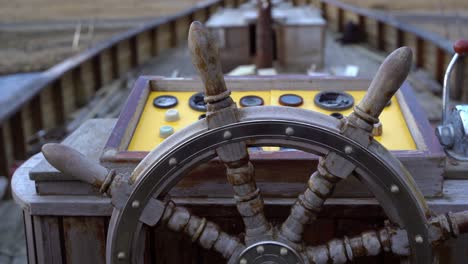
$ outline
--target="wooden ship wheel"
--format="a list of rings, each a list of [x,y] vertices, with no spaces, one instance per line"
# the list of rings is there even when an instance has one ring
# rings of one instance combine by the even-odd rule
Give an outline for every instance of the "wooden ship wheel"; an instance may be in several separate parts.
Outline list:
[[[58,169],[100,188],[101,192],[111,196],[114,208],[108,231],[106,254],[107,264],[138,263],[142,255],[142,243],[141,231],[144,226],[162,225],[173,231],[186,233],[195,242],[205,249],[217,251],[230,263],[249,264],[286,263],[290,264],[307,263],[346,263],[365,256],[374,256],[383,252],[389,252],[402,257],[402,262],[424,264],[433,263],[433,247],[442,241],[466,232],[468,218],[465,213],[449,213],[437,216],[431,214],[422,195],[408,172],[396,158],[372,137],[372,130],[383,109],[405,79],[411,67],[412,54],[409,48],[403,47],[390,54],[380,67],[363,100],[355,106],[352,114],[340,120],[320,113],[296,108],[268,106],[237,108],[224,82],[215,42],[200,22],[194,22],[189,29],[189,47],[193,62],[204,84],[205,101],[207,105],[207,116],[171,136],[147,155],[128,179],[89,160],[78,152],[60,144],[48,144],[43,147],[43,152],[47,160]],[[248,146],[277,146],[297,149],[320,156],[317,170],[310,176],[306,190],[298,196],[285,221],[277,226],[270,224],[264,213],[264,204],[261,193],[255,182],[255,169],[249,159]],[[357,236],[334,239],[323,245],[309,247],[303,240],[303,233],[307,225],[312,225],[326,200],[333,191],[335,184],[352,175],[356,177],[371,191],[382,207],[388,218],[384,228],[363,233]],[[191,214],[189,210],[174,203],[165,196],[189,171],[216,157],[225,164],[228,183],[232,185],[237,208],[245,227],[244,233],[236,235],[224,233],[217,225],[201,216]]]

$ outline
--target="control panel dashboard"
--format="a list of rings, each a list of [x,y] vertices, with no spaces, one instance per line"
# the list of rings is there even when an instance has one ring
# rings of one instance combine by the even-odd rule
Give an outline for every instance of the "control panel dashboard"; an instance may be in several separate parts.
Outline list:
[[[185,78],[165,78],[149,76],[142,76],[137,81],[107,141],[100,159],[103,164],[124,174],[129,174],[151,151],[174,133],[204,117],[205,112],[202,92],[202,83],[199,79]],[[315,77],[300,75],[226,77],[226,87],[232,91],[231,96],[240,108],[259,105],[268,106],[298,107],[341,118],[350,114],[354,106],[362,100],[371,81],[366,79],[339,77]],[[373,137],[392,152],[415,178],[424,195],[431,196],[439,194],[442,189],[442,169],[440,165],[445,155],[424,112],[418,104],[409,84],[404,83],[380,116],[381,126],[374,129],[378,135]],[[250,158],[256,169],[256,178],[265,195],[295,197],[304,190],[308,178],[317,165],[318,157],[314,154],[292,149],[282,149],[275,147],[250,147]],[[225,166],[215,159],[202,166],[195,168],[178,183],[179,194],[187,192],[187,188],[197,189],[200,193],[191,195],[205,197],[207,192],[212,196],[224,196],[231,191],[231,186],[225,182]],[[352,177],[336,187],[334,197],[373,197],[357,180]],[[278,193],[274,187],[279,184],[292,191],[288,194]],[[218,183],[213,185],[205,185],[207,177],[212,177]],[[177,196],[177,191],[171,194]]]
[[[189,78],[169,78],[142,76],[137,80],[106,145],[101,160],[140,160],[150,151],[156,147],[168,137],[185,127],[200,119],[205,118],[206,108],[203,99],[201,80]],[[301,75],[279,75],[268,77],[226,77],[226,85],[232,91],[231,96],[239,108],[258,106],[271,106],[296,107],[318,112],[340,119],[352,113],[354,105],[358,104],[363,98],[370,83],[369,79],[337,77],[313,77]],[[408,84],[404,83],[400,89],[384,109],[380,117],[380,123],[374,129],[374,138],[391,151],[410,153],[419,153],[423,152],[436,141],[433,131]],[[291,150],[272,147],[251,148],[260,152],[283,152]]]
[[[151,91],[148,96],[127,149],[131,151],[150,151],[170,135],[205,116],[206,109],[201,92],[187,91]],[[346,91],[332,90],[328,91],[312,90],[262,90],[249,89],[241,91],[232,91],[231,96],[239,108],[246,107],[268,105],[276,106],[297,107],[323,113],[338,118],[349,115],[352,111],[353,105],[359,102],[365,94],[365,90],[355,91]],[[397,99],[393,97],[381,115],[379,127],[376,127],[375,139],[381,143],[390,150],[415,150],[416,146],[406,122]],[[261,150],[270,151],[276,151],[281,149],[270,147],[265,147]]]

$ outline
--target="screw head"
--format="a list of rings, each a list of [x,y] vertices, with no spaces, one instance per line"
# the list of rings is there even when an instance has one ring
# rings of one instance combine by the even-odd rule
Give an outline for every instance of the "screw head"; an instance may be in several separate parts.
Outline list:
[[[397,185],[393,184],[392,184],[390,188],[390,191],[393,193],[399,193],[399,187]]]
[[[228,140],[232,138],[232,133],[229,131],[225,131],[223,135],[223,138],[226,140]]]
[[[140,204],[141,203],[137,200],[134,200],[131,205],[133,209],[134,208],[139,208]]]
[[[415,242],[419,244],[423,243],[424,240],[422,236],[420,235],[416,235],[414,239],[415,239]]]
[[[351,154],[353,151],[352,147],[350,146],[345,146],[344,151],[346,154]]]
[[[295,132],[293,128],[289,127],[287,127],[285,131],[285,134],[289,136],[292,136],[294,133]]]
[[[126,256],[125,252],[121,252],[123,251],[119,252],[118,251],[117,258],[117,259],[122,260],[126,258]]]
[[[175,158],[170,158],[169,163],[170,166],[174,166],[177,165],[177,159]]]
[[[242,258],[239,262],[239,264],[247,264],[247,260],[244,258]]]
[[[280,255],[284,256],[288,254],[288,249],[284,247],[283,246],[280,250]]]
[[[258,246],[256,249],[257,253],[259,254],[263,254],[264,252],[264,247],[262,246]]]

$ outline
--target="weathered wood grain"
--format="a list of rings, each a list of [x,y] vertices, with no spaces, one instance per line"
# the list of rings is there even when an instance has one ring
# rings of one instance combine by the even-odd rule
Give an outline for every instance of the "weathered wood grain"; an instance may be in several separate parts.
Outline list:
[[[100,63],[101,81],[103,84],[107,84],[114,80],[117,76],[115,76],[113,70],[113,66],[116,62],[114,61],[112,57],[112,53],[111,49],[106,49],[99,55],[100,57]]]
[[[98,188],[92,186],[92,185],[78,181],[35,181],[36,192],[42,195],[59,195],[63,194],[76,195],[91,195],[100,196],[101,194]]]
[[[6,139],[4,133],[5,135],[4,128],[5,130],[4,126],[0,126],[0,173],[4,175],[8,175],[9,162],[8,161],[6,148],[8,147],[7,144]]]
[[[2,126],[0,128],[0,134],[2,142],[1,144],[4,148],[0,151],[3,153],[4,157],[4,165],[5,175],[9,176],[10,172],[10,169],[14,162],[14,155],[13,136],[11,126],[11,122],[4,122]]]
[[[60,217],[48,216],[33,216],[35,245],[38,264],[59,264],[63,263],[63,257],[61,236],[60,231]]]
[[[75,89],[74,84],[75,84],[73,80],[72,71],[70,71],[66,73],[60,78],[59,84],[59,88],[61,91],[61,97],[60,99],[63,103],[63,115],[64,121],[76,108],[76,104],[75,102],[77,98],[75,95]]]
[[[12,117],[10,121],[11,137],[11,141],[13,148],[13,156],[15,160],[24,160],[26,157],[26,140],[22,115],[23,113],[24,112],[19,112],[12,116]]]
[[[34,233],[34,227],[33,218],[28,212],[24,211],[23,212],[24,226],[26,242],[27,255],[28,263],[31,264],[35,264],[37,263],[36,258],[36,251]]]
[[[130,45],[130,40],[126,41],[122,41],[117,44],[117,49],[118,69],[119,75],[124,75],[132,66],[132,57]]]
[[[80,77],[79,75],[80,82],[80,86],[81,94],[82,92],[84,98],[90,98],[94,93],[95,89],[98,85],[94,77],[93,65],[91,60],[88,60],[81,65],[80,70]]]
[[[66,263],[72,264],[85,263],[105,263],[105,243],[106,239],[105,222],[103,217],[63,217],[63,244],[66,248],[65,255]]]
[[[140,64],[144,63],[149,59],[152,57],[151,50],[151,31],[149,31],[141,34],[136,37],[137,53],[138,57],[137,60]]]

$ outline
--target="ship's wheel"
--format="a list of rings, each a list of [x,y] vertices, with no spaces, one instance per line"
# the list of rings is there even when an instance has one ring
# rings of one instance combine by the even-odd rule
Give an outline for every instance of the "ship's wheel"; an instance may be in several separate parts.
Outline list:
[[[344,263],[352,261],[357,257],[372,256],[385,252],[391,252],[413,263],[427,264],[432,262],[432,242],[448,234],[455,234],[456,219],[448,215],[428,219],[429,213],[424,199],[407,170],[392,154],[372,138],[372,129],[384,107],[398,89],[408,74],[411,64],[411,49],[404,47],[396,50],[384,61],[364,98],[354,109],[351,115],[341,120],[315,112],[296,108],[265,106],[238,109],[230,96],[230,91],[226,88],[218,58],[218,50],[207,30],[197,21],[191,25],[189,36],[189,47],[194,65],[197,69],[204,84],[207,107],[207,116],[168,138],[148,155],[136,168],[128,181],[123,177],[90,164],[85,165],[82,157],[68,153],[68,160],[79,160],[86,171],[77,176],[100,187],[112,197],[114,208],[108,232],[107,245],[107,264],[138,263],[142,247],[139,235],[143,225],[162,225],[173,231],[186,233],[196,243],[207,249],[219,252],[230,263],[249,264],[288,263]],[[317,170],[310,177],[307,188],[291,207],[290,216],[279,226],[272,225],[265,216],[263,199],[255,181],[255,168],[249,160],[248,150],[249,146],[278,146],[297,149],[320,156]],[[303,241],[304,226],[312,224],[337,183],[351,175],[356,176],[371,191],[382,207],[390,222],[383,228],[353,237],[337,238],[321,246],[307,246]],[[225,233],[215,224],[200,216],[193,215],[186,209],[170,201],[161,200],[190,170],[216,157],[225,164],[228,183],[232,185],[237,208],[245,227],[245,236],[241,240],[238,235]],[[43,151],[47,159],[59,169],[68,170],[65,166],[53,160],[65,157],[61,145],[46,145]],[[434,230],[443,231],[434,235]]]

